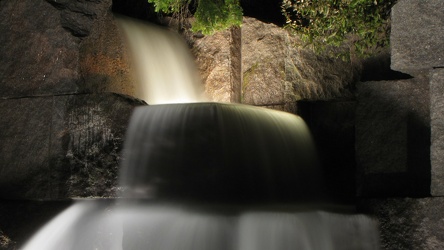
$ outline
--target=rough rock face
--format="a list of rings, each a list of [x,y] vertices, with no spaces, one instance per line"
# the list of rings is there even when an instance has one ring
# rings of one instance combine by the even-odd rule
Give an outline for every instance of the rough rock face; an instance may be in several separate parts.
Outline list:
[[[0,93],[2,97],[43,95],[88,92],[106,91],[132,95],[134,90],[130,83],[132,82],[127,55],[120,36],[117,31],[115,21],[110,11],[111,5],[111,0],[56,1],[52,0],[26,0],[22,1],[0,1],[0,28],[2,49],[0,49]]]
[[[124,45],[123,38],[118,29],[115,17],[111,12],[112,0],[85,0],[81,1],[53,0],[46,0],[59,10],[60,14],[60,25],[67,30],[71,32],[73,36],[81,37],[79,44],[79,71],[82,77],[81,87],[83,91],[92,92],[110,92],[134,95],[134,88],[130,62],[128,56],[127,49]]]
[[[325,100],[352,96],[348,88],[357,77],[355,68],[352,64],[320,57],[307,50],[300,49],[300,40],[276,25],[264,23],[252,18],[244,17],[242,29],[242,60],[243,76],[242,103],[257,105],[279,105],[300,100]],[[227,101],[230,87],[226,83],[229,74],[230,60],[229,48],[231,36],[227,30],[214,35],[196,39],[193,50],[196,56],[199,69],[208,95],[213,101]]]
[[[429,89],[427,76],[417,77],[412,79],[395,81],[366,82],[358,84],[357,89],[356,128],[356,157],[358,173],[358,194],[362,196],[375,196],[380,197],[410,195],[426,195],[430,193],[430,128]]]
[[[0,42],[3,46],[0,50],[0,93],[1,97],[43,95],[51,93],[71,93],[79,91],[81,78],[78,70],[79,66],[79,53],[78,48],[79,38],[73,36],[60,25],[60,12],[45,1],[41,0],[25,0],[21,1],[0,1]]]
[[[112,196],[115,183],[119,154],[128,118],[134,106],[142,104],[139,100],[102,92],[134,94],[133,82],[128,57],[111,10],[112,0],[81,0],[77,1],[59,0],[26,0],[22,1],[0,1],[0,41],[3,45],[0,52],[0,114],[2,118],[0,136],[0,174],[0,198],[25,199],[59,199],[71,197],[104,196]],[[103,94],[82,95],[86,92]]]
[[[17,199],[60,199],[72,197],[88,197],[92,196],[107,197],[114,195],[118,167],[123,138],[130,115],[134,106],[144,104],[139,101],[123,96],[112,94],[92,94],[88,95],[70,95],[0,100],[0,112],[2,119],[0,129],[0,198]]]
[[[432,198],[423,198],[419,199],[405,198],[381,199],[372,199],[362,200],[358,206],[360,212],[371,214],[378,219],[380,224],[381,244],[381,249],[442,249],[444,245],[444,228],[442,223],[444,219],[444,214],[442,209],[442,205],[444,201],[442,197],[436,197]]]
[[[444,67],[444,50],[442,49],[444,37],[444,5],[444,1],[426,0],[421,1],[415,0],[404,0],[398,2],[392,9],[392,24],[390,40],[391,46],[392,63],[391,65],[392,69],[407,73],[414,75],[428,70],[434,67]]]

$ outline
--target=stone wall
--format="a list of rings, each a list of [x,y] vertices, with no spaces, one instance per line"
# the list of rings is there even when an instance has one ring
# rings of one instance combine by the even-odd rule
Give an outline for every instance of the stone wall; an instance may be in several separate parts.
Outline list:
[[[371,82],[361,83],[358,87],[358,103],[356,117],[356,150],[359,176],[358,185],[360,202],[359,211],[374,215],[380,222],[382,249],[444,249],[443,228],[444,214],[442,210],[444,203],[442,197],[444,193],[444,139],[444,118],[443,114],[444,92],[444,74],[442,69],[444,64],[444,0],[401,0],[392,8],[391,49],[391,69],[413,76],[412,78],[398,81]]]
[[[117,31],[115,21],[110,11],[111,5],[111,0],[92,1],[46,1],[42,0],[34,1],[26,0],[24,1],[1,1],[0,6],[0,27],[2,48],[0,52],[0,92],[2,98],[6,98],[88,92],[112,92],[130,95],[134,94],[133,89],[127,55],[122,40]]]
[[[116,196],[117,176],[123,139],[133,107],[146,104],[129,96],[134,94],[129,60],[111,10],[112,0],[77,1],[59,0],[0,1],[0,80],[0,249],[15,249],[21,246],[27,238],[45,222],[69,204],[69,199],[77,197],[112,197]]]
[[[427,76],[418,76],[414,78],[394,81],[376,81],[362,82],[357,85],[356,130],[356,157],[358,169],[358,195],[367,197],[406,196],[424,196],[430,194],[430,145],[429,82]]]
[[[0,27],[2,47],[0,51],[0,114],[1,118],[0,129],[0,199],[42,199],[50,200],[74,197],[108,197],[114,195],[120,150],[127,123],[133,107],[144,103],[123,94],[132,94],[132,84],[126,52],[111,12],[111,1],[27,1],[0,1]]]

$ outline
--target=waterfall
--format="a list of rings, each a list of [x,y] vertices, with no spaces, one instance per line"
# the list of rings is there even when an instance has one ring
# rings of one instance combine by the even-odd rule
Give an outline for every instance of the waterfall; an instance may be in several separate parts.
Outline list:
[[[158,193],[156,198],[226,202],[300,202],[320,198],[323,182],[323,178],[309,131],[301,117],[288,113],[245,105],[212,103],[157,105],[137,108],[133,113],[127,133],[124,149],[124,159],[121,165],[120,182],[131,197],[151,197]]]
[[[135,96],[145,101],[151,105],[155,104],[176,103],[202,102],[206,100],[201,82],[194,63],[193,57],[183,41],[175,33],[167,31],[163,28],[133,19],[129,18],[119,17],[118,23],[125,35],[132,60],[136,69]]]
[[[145,44],[151,46],[146,59],[137,59],[139,70],[147,65],[144,79],[149,79],[140,87],[141,95],[149,103],[160,104],[135,108],[126,134],[119,183],[122,199],[80,201],[60,214],[46,225],[24,246],[23,250],[126,250],[133,249],[166,250],[277,250],[303,249],[312,250],[354,249],[373,250],[379,249],[377,223],[367,216],[350,214],[331,210],[325,203],[323,192],[323,177],[308,128],[300,117],[289,113],[244,105],[201,102],[201,91],[181,85],[193,86],[196,82],[192,72],[188,78],[181,73],[189,64],[174,56],[181,55],[183,48],[157,28],[141,33],[142,25],[129,21],[122,25],[127,32],[131,44]],[[160,59],[165,56],[174,59],[165,63]],[[192,103],[169,104],[164,103],[188,102]]]

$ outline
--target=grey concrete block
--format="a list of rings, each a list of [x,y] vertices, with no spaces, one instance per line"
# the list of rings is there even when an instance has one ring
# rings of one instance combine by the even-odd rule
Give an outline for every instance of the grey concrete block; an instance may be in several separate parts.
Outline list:
[[[391,44],[391,69],[410,74],[415,75],[422,71],[444,66],[444,0],[401,0],[392,9],[392,13],[391,34],[390,38]]]
[[[431,134],[431,194],[437,196],[444,196],[444,69],[436,69],[431,72],[430,87]]]
[[[360,196],[376,196],[380,197],[404,195],[425,195],[430,193],[430,165],[429,156],[430,148],[429,101],[428,78],[423,76],[412,79],[396,81],[367,82],[358,84],[358,103],[356,111],[356,155],[358,175],[357,189]]]

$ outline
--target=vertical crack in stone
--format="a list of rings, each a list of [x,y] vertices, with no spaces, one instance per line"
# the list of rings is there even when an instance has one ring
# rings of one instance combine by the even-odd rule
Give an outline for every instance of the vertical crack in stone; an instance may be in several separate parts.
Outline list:
[[[230,38],[231,36],[230,43],[230,86],[231,90],[230,97],[230,101],[233,103],[241,103],[242,77],[242,33],[240,27],[232,27],[230,30]]]

